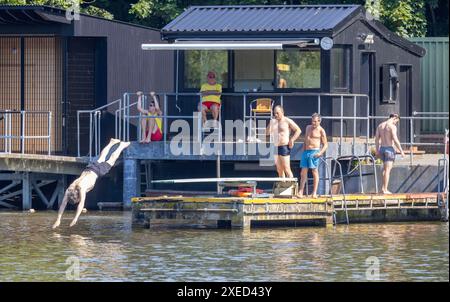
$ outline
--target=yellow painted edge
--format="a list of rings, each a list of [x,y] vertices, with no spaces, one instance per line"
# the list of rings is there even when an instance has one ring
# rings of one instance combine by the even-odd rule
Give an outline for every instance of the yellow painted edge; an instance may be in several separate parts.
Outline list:
[[[135,197],[130,200],[134,203],[148,201],[166,200],[171,201],[196,202],[219,202],[223,203],[240,202],[246,204],[257,203],[261,204],[262,203],[324,203],[328,201],[343,201],[343,195],[336,195],[332,197],[329,196],[316,198],[317,199],[309,198],[294,199],[286,198],[254,198],[232,197],[194,197],[172,196],[146,197]],[[346,195],[346,201],[353,201],[360,200],[364,201],[377,200],[388,200],[409,199],[411,198],[410,194],[375,195],[372,194],[368,195]],[[418,197],[422,199],[426,197]]]

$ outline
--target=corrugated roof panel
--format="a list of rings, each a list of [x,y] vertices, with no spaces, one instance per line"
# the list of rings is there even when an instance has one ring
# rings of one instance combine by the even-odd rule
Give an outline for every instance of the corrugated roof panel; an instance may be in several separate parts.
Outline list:
[[[163,33],[172,32],[253,32],[258,32],[262,31],[266,32],[275,31],[291,32],[312,31],[332,30],[336,25],[360,7],[359,5],[311,5],[309,6],[199,6],[190,8],[162,29]]]

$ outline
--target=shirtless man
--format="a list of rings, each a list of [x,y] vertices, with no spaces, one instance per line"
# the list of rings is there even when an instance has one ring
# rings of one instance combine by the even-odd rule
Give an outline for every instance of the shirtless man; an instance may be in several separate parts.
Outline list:
[[[54,229],[60,225],[62,215],[68,202],[72,203],[74,205],[78,203],[76,214],[70,225],[70,227],[75,225],[84,207],[86,194],[93,189],[98,178],[108,173],[119,157],[122,151],[129,146],[130,142],[122,142],[116,139],[111,139],[109,143],[102,151],[97,161],[90,163],[80,176],[67,189],[58,213],[57,219],[52,228]],[[118,146],[106,160],[106,158],[109,154],[114,145]]]
[[[326,134],[324,129],[320,126],[321,116],[317,113],[312,114],[312,121],[310,126],[309,124],[306,128],[305,138],[303,146],[303,151],[300,164],[301,170],[301,179],[300,184],[299,193],[298,197],[303,197],[304,188],[307,181],[308,169],[311,169],[313,176],[313,188],[312,197],[317,199],[317,193],[319,181],[319,172],[318,174],[319,159],[324,153],[328,149],[328,144]]]
[[[277,170],[279,177],[283,177],[293,178],[293,174],[290,165],[290,153],[295,141],[297,140],[301,133],[301,129],[299,127],[292,119],[285,117],[283,108],[279,105],[274,108],[274,116],[275,118],[271,120],[267,128],[266,133],[271,135],[273,134],[275,144],[278,150],[275,156],[275,162]],[[291,130],[295,133],[290,137]]]
[[[377,152],[377,156],[383,161],[383,175],[382,192],[385,194],[392,194],[388,189],[390,174],[393,164],[395,160],[395,156],[396,152],[394,148],[394,144],[400,151],[402,156],[404,156],[404,152],[397,136],[397,125],[400,120],[400,116],[396,113],[390,114],[389,119],[383,122],[377,127],[375,139],[376,148]]]

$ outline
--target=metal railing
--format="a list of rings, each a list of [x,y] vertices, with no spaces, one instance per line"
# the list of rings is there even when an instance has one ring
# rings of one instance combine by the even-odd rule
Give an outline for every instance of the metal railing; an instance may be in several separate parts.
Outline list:
[[[442,146],[445,148],[445,142],[435,143],[437,142],[431,143],[415,142],[415,138],[419,136],[414,133],[415,125],[415,121],[432,120],[449,120],[449,112],[441,112],[438,116],[413,116],[401,117],[402,120],[407,120],[408,122],[409,142],[401,142],[401,146],[408,146],[409,148],[410,165],[414,164],[413,163],[413,159],[414,155],[413,148],[415,146]],[[386,116],[370,116],[369,119],[374,120],[386,120]],[[429,113],[429,115],[436,114],[434,113]],[[375,145],[375,142],[370,145]],[[424,115],[427,113],[420,113]]]
[[[370,126],[368,121],[369,115],[370,105],[368,96],[363,94],[349,94],[327,93],[291,93],[287,94],[281,93],[223,93],[221,97],[240,97],[242,102],[242,121],[249,121],[252,117],[251,112],[247,113],[248,110],[249,100],[253,97],[259,98],[268,96],[275,97],[279,97],[279,102],[283,107],[287,97],[316,97],[315,101],[317,105],[317,113],[321,114],[321,107],[325,98],[331,102],[335,102],[336,97],[340,104],[340,116],[322,116],[322,120],[340,120],[340,127],[339,152],[342,152],[341,148],[343,140],[344,132],[343,125],[345,120],[351,120],[354,122],[353,127],[353,149],[356,142],[356,137],[357,127],[356,122],[360,120],[366,121],[366,152],[368,151]],[[118,138],[126,141],[130,141],[130,128],[131,120],[138,118],[134,115],[130,115],[130,109],[138,104],[136,102],[131,102],[131,98],[137,93],[124,93],[123,100],[123,105],[120,109],[116,111],[116,120],[118,120],[119,113],[123,115],[122,126],[123,131],[118,131]],[[201,100],[201,93],[158,93],[163,96],[162,114],[164,129],[163,128],[164,142],[167,143],[167,120],[172,118],[185,119],[192,119],[192,116],[174,116],[167,113],[169,107],[168,101],[169,97],[195,97]],[[357,106],[358,98],[363,98],[366,113],[366,117],[359,117],[357,111]],[[353,116],[344,116],[344,102],[350,100],[353,104]],[[293,119],[311,119],[311,116],[288,116]],[[243,137],[246,137],[246,130],[245,126],[242,130]],[[268,119],[271,117],[259,117],[262,119]],[[150,93],[144,93],[144,96],[148,96]],[[192,108],[193,113],[197,108]]]
[[[79,158],[81,155],[80,122],[81,115],[85,114],[89,114],[89,149],[88,154],[90,158],[98,155],[101,150],[101,125],[102,111],[106,110],[114,105],[119,104],[119,108],[122,108],[122,99],[117,99],[117,100],[97,108],[90,110],[77,110],[77,154]],[[120,123],[118,123],[122,117],[119,112],[119,115],[116,114],[115,122],[116,132],[116,138],[117,136],[117,127],[120,127]],[[94,154],[92,150],[94,146]]]
[[[50,111],[28,111],[24,110],[22,111],[6,110],[4,111],[0,111],[0,114],[3,118],[3,130],[4,134],[0,135],[0,139],[4,139],[4,149],[3,153],[13,153],[12,146],[12,140],[16,139],[20,140],[20,149],[22,154],[25,154],[26,144],[27,140],[38,139],[43,139],[47,140],[47,152],[49,156],[51,153],[51,129],[52,115]],[[26,125],[28,120],[27,115],[45,115],[47,118],[47,128],[46,135],[27,135],[26,133],[27,129]],[[20,116],[20,130],[17,131],[13,131],[13,116]],[[12,133],[14,132],[19,132],[19,136]],[[17,129],[17,123],[15,122]]]
[[[449,192],[449,162],[447,150],[449,141],[449,130],[445,128],[445,134],[444,143],[446,147],[443,158],[438,160],[438,200],[442,200],[444,207],[444,220],[448,222],[449,214],[449,208],[448,204]],[[440,175],[442,170],[442,176]],[[442,179],[442,185],[440,184]]]
[[[278,98],[277,102],[282,106],[294,100],[298,101],[298,97],[311,97],[317,106],[317,113],[321,113],[323,102],[339,103],[338,110],[339,114],[335,116],[322,115],[322,120],[339,121],[338,139],[338,153],[340,157],[344,154],[342,149],[344,138],[351,137],[352,156],[356,154],[356,141],[358,124],[366,129],[360,129],[360,133],[365,132],[364,154],[370,154],[370,147],[376,144],[370,142],[370,133],[374,130],[371,126],[373,121],[385,120],[386,116],[370,116],[370,104],[368,95],[360,94],[316,93],[223,93],[222,97],[237,97],[241,99],[242,105],[242,118],[244,122],[252,118],[251,111],[247,113],[249,103],[255,98],[267,97]],[[179,108],[179,99],[184,97],[197,98],[200,102],[201,98],[200,93],[158,93],[157,95],[162,96],[163,101],[160,105],[163,113],[160,117],[144,117],[130,114],[131,110],[137,106],[137,101],[131,101],[137,93],[124,93],[122,98],[102,107],[92,110],[79,113],[90,113],[90,143],[93,136],[96,155],[100,150],[99,142],[101,133],[99,120],[100,116],[94,112],[118,103],[120,108],[115,111],[115,132],[116,138],[126,141],[130,141],[130,126],[133,120],[138,120],[137,128],[140,127],[141,118],[161,118],[163,122],[163,141],[166,146],[168,136],[170,119],[180,119],[191,120],[193,116],[181,115],[168,115],[169,108]],[[415,138],[419,136],[414,133],[415,122],[426,120],[448,120],[448,113],[438,112],[414,112],[414,116],[401,118],[408,121],[409,142],[401,142],[402,146],[410,146],[410,165],[413,165],[413,146],[439,146],[443,143],[428,143],[416,142]],[[344,135],[344,125],[348,122],[353,122],[352,135]],[[344,115],[344,108],[350,100],[353,114],[349,116]],[[231,142],[238,144],[243,143],[244,155],[247,155],[248,144],[250,141],[244,139],[244,143],[240,141]],[[295,116],[287,114],[290,118],[300,120],[309,120],[312,116]],[[243,126],[242,134],[245,139],[247,129]],[[170,97],[175,97],[175,104],[168,101]],[[358,112],[365,111],[364,116],[359,116]],[[269,119],[270,117],[261,116],[260,119]],[[90,147],[89,156],[93,154]],[[436,115],[434,116],[418,116],[420,115]],[[195,105],[192,112],[197,110]],[[225,139],[223,143],[229,143]],[[148,96],[149,92],[143,95]],[[222,102],[227,101],[223,98]]]

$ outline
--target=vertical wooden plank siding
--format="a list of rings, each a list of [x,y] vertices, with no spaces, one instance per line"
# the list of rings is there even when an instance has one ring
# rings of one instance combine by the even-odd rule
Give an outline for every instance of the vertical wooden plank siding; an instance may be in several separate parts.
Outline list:
[[[20,110],[21,102],[21,51],[20,38],[16,37],[1,37],[0,40],[0,111],[7,110]],[[12,135],[20,135],[20,117],[16,115],[12,115]],[[17,140],[12,140],[12,151],[17,153],[20,149],[20,142]],[[5,135],[5,119],[0,120],[0,135]],[[5,151],[4,148],[5,140],[0,138],[0,151]]]

